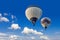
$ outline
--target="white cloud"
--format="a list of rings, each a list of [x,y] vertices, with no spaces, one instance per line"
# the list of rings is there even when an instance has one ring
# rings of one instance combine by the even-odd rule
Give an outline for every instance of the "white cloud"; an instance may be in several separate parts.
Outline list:
[[[35,37],[31,37],[32,40],[35,40]]]
[[[9,26],[9,29],[14,29],[15,30],[20,29],[20,26],[17,24],[12,24],[10,28]]]
[[[37,30],[30,29],[27,27],[25,27],[22,32],[24,34],[31,34],[33,35],[29,35],[31,40],[49,40],[49,37],[45,35],[41,32],[35,31]]]
[[[15,23],[13,22],[17,21],[17,17],[15,15],[11,15],[12,23]]]
[[[10,35],[9,38],[11,40],[17,40],[19,37],[20,36],[14,35]]]
[[[0,40],[8,40],[8,38],[7,34],[3,33],[0,32]]]
[[[0,12],[0,22],[9,22],[9,19],[5,17],[4,18]]]
[[[18,40],[20,37],[18,35],[14,35],[10,34],[11,35],[4,33],[0,33],[0,40]],[[1,34],[2,34],[2,35],[1,36]]]
[[[43,35],[43,33],[41,32],[37,32],[36,30],[30,29],[26,27],[25,27],[23,31],[22,32],[22,33],[27,34],[32,34],[30,33],[37,35]]]
[[[0,40],[48,40],[49,39],[48,36],[44,35],[43,35],[39,37],[40,36],[36,37],[38,36],[34,36],[30,35],[32,36],[20,35],[22,36],[13,34],[1,33],[0,31]],[[54,40],[60,39],[60,37],[58,38],[54,37],[54,39],[53,38],[52,36],[51,39],[52,40]],[[1,34],[2,34],[2,35],[1,36]]]
[[[16,18],[16,16],[12,15],[11,16],[12,19]]]
[[[2,34],[2,36],[6,36],[6,34],[4,33],[0,33],[0,37]]]
[[[48,40],[50,39],[46,36],[42,35],[41,37],[40,35],[40,39],[44,40]]]
[[[3,22],[1,21],[5,22],[9,22],[9,19],[5,17],[0,17],[0,21]]]

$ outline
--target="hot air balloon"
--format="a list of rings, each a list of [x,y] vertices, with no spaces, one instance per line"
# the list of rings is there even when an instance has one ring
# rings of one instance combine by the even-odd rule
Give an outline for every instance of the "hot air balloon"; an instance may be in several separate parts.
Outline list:
[[[41,19],[41,23],[42,27],[44,27],[46,30],[47,28],[51,22],[50,18],[46,17],[45,17]]]
[[[39,7],[33,6],[29,7],[28,7],[25,12],[27,19],[33,23],[34,26],[36,22],[39,18],[40,18],[42,14],[42,11]]]

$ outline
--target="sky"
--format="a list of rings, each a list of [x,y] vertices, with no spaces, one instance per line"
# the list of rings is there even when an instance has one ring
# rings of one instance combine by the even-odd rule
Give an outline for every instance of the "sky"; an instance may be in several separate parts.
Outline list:
[[[59,0],[0,0],[0,40],[60,40],[60,1]],[[34,27],[31,22],[26,18],[26,16],[25,16],[25,11],[30,5],[35,5],[41,8],[43,12],[42,12],[42,15],[41,18],[39,20],[38,19]],[[44,29],[41,24],[40,21],[43,17],[49,17],[51,19],[51,23],[47,29],[47,30],[44,31]],[[44,32],[43,31],[44,31]]]

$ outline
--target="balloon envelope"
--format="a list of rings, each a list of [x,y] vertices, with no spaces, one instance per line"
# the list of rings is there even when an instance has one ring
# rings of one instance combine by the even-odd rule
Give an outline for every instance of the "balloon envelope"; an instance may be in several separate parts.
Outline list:
[[[47,17],[45,17],[41,19],[41,25],[45,28],[49,27],[48,26],[51,22],[51,20]]]
[[[29,20],[31,19],[29,18],[35,17],[39,19],[42,14],[42,10],[38,7],[30,7],[28,8],[27,8],[25,12],[26,16],[28,19]]]

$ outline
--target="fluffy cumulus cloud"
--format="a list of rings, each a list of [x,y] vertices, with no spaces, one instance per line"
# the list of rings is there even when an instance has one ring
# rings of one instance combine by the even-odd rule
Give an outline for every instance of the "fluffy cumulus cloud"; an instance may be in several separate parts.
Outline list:
[[[0,21],[7,22],[9,22],[9,19],[5,17],[0,17]]]
[[[50,39],[41,32],[39,32],[35,30],[31,29],[27,27],[25,27],[22,32],[24,34],[31,34],[33,35],[29,35],[31,40],[48,40]]]
[[[17,24],[12,24],[10,28],[9,26],[9,29],[14,29],[15,30],[20,29],[20,26]]]
[[[8,13],[3,13],[5,14],[0,13],[0,22],[7,22],[12,21],[10,20],[6,17],[4,16],[8,16],[9,17],[10,16],[12,20],[13,21],[12,22],[16,20],[17,20],[16,16],[12,15],[8,15]]]
[[[25,27],[22,32],[22,33],[27,34],[32,34],[30,33],[38,35],[43,35],[43,33],[41,32],[37,32],[36,30],[30,29],[27,27]]]
[[[0,12],[0,22],[9,22],[9,19],[5,17],[4,18]]]

